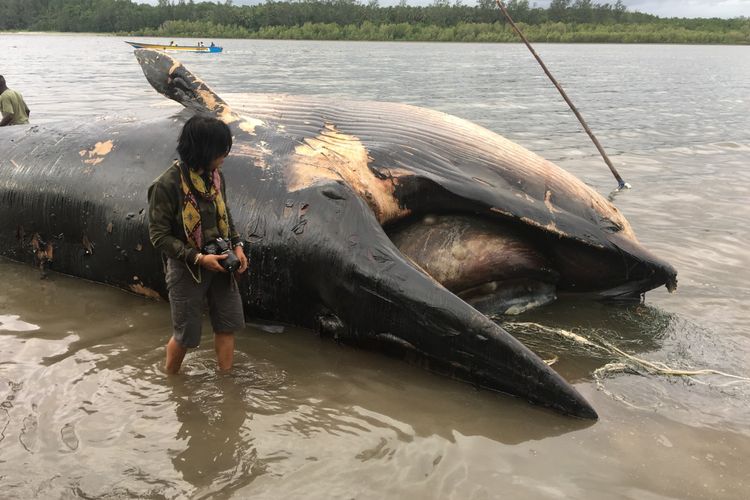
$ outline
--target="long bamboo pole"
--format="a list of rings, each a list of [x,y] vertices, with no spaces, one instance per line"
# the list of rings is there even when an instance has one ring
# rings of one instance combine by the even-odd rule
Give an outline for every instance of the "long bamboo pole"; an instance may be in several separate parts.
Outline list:
[[[495,2],[502,12],[514,30],[522,40],[530,51],[571,109],[591,139],[618,183],[618,190],[630,188],[630,184],[626,183],[619,174],[598,140],[587,124],[583,117],[572,102],[562,87],[548,69],[528,40],[515,23],[503,2],[499,0],[495,0]]]

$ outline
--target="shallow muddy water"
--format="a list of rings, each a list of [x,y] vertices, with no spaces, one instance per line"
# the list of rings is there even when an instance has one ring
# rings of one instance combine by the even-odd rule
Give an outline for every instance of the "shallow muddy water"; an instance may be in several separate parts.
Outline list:
[[[614,198],[645,246],[672,263],[679,271],[679,291],[654,290],[641,305],[619,306],[566,300],[500,323],[545,359],[557,358],[556,369],[582,392],[601,415],[595,423],[574,420],[431,374],[400,361],[321,340],[309,331],[276,325],[250,324],[237,337],[237,365],[230,375],[216,374],[210,336],[186,359],[183,376],[167,379],[160,370],[170,329],[169,305],[54,273],[43,281],[32,267],[0,259],[0,489],[4,498],[457,498],[746,498],[750,487],[750,381],[725,376],[750,377],[750,229],[750,47],[582,45],[538,45],[538,51],[570,94],[633,189]],[[520,45],[300,42],[222,40],[223,55],[182,54],[182,62],[238,107],[244,92],[275,92],[404,102],[438,109],[477,122],[560,164],[606,195],[616,185],[606,166],[526,49]],[[0,35],[6,50],[0,73],[27,98],[33,123],[90,119],[103,115],[171,112],[178,108],[151,90],[131,52],[119,37]],[[684,371],[709,369],[721,372],[685,377],[651,373],[646,362]]]

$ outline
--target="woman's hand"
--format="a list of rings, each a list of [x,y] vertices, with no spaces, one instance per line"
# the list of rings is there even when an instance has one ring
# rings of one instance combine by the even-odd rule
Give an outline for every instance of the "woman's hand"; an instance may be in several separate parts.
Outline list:
[[[219,272],[226,272],[222,265],[220,261],[225,259],[229,256],[223,255],[201,254],[201,257],[199,257],[198,264],[202,267],[208,270]]]
[[[236,272],[238,275],[243,273],[247,270],[248,266],[248,260],[244,252],[244,248],[239,245],[234,247],[234,251],[235,255],[238,259],[240,261],[240,265]]]

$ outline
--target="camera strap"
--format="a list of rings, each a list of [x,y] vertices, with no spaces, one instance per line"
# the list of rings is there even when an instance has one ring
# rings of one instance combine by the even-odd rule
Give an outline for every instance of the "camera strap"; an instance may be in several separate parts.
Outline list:
[[[190,264],[186,262],[186,266],[191,275],[196,283],[200,284],[202,281],[202,274],[200,265],[197,266],[197,275],[193,272],[191,264]]]

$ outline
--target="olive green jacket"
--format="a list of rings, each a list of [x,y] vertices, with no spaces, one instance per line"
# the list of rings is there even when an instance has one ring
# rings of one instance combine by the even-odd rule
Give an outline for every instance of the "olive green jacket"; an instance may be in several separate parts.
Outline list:
[[[168,257],[181,260],[192,266],[195,261],[200,250],[192,247],[187,242],[182,218],[183,196],[181,185],[179,166],[175,163],[153,182],[148,190],[149,210],[149,234],[150,240],[154,247]],[[217,211],[215,202],[207,201],[200,196],[196,196],[200,211],[203,240],[204,244],[213,240],[220,236],[217,224]],[[235,228],[226,196],[224,177],[220,172],[222,195],[224,199],[229,223],[229,238],[233,247],[242,240]]]

